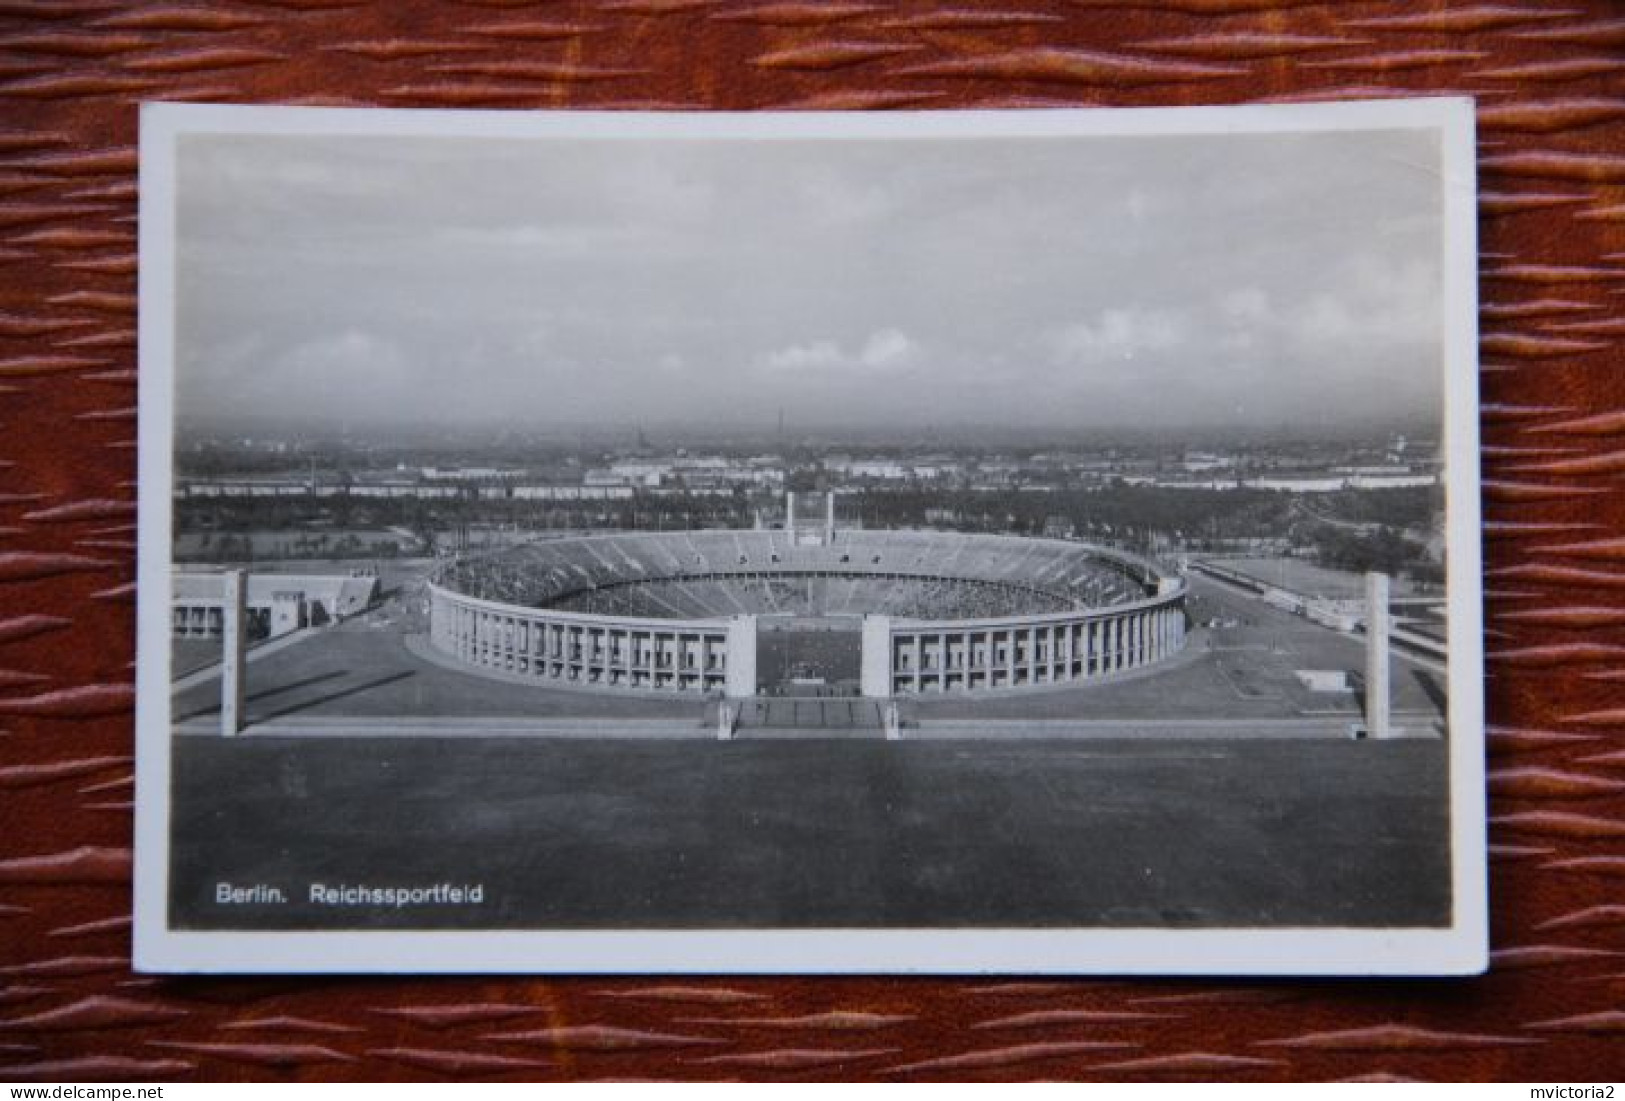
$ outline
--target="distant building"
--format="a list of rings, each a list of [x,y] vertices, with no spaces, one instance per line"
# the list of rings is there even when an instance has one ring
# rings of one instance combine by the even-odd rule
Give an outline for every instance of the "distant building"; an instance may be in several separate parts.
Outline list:
[[[339,575],[253,573],[247,579],[248,634],[250,638],[276,638],[306,627],[319,626],[367,611],[379,596],[379,579],[375,574],[361,572]],[[225,595],[224,575],[218,572],[180,571],[174,575],[172,590],[172,632],[176,638],[219,639],[223,628]]]
[[[1181,464],[1186,471],[1191,472],[1209,471],[1226,468],[1233,465],[1233,460],[1228,457],[1207,452],[1194,451],[1185,453]]]
[[[422,477],[427,480],[436,481],[485,481],[503,479],[514,479],[522,476],[520,471],[502,469],[493,467],[473,466],[450,468],[426,467],[422,469]]]

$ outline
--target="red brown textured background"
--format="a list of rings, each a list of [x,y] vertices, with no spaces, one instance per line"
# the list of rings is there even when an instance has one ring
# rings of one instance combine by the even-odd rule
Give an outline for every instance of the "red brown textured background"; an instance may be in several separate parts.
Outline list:
[[[0,0],[0,1079],[930,1077],[1164,1079],[1508,1078],[1553,1081],[1620,1079],[1625,1059],[1625,662],[1625,155],[1625,8],[1600,0],[1482,3],[1052,0],[982,5],[886,0],[612,0],[608,2],[261,0],[138,3]],[[1479,96],[1484,480],[1494,965],[1484,979],[1419,982],[778,979],[155,979],[128,972],[135,526],[136,103],[145,99],[354,105],[715,109],[1202,104],[1442,93]]]

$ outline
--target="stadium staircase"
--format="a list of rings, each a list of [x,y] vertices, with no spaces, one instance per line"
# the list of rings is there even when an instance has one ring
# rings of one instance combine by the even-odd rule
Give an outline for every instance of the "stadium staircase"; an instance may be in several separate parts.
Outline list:
[[[798,738],[880,740],[885,738],[882,704],[872,699],[833,696],[829,697],[762,697],[738,702],[737,722],[734,734],[735,739],[794,739]]]

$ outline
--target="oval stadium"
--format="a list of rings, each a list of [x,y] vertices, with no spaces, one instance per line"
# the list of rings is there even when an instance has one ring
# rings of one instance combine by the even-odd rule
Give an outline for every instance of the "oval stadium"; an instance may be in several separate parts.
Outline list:
[[[825,523],[797,529],[791,508],[784,528],[595,535],[530,542],[483,555],[459,557],[442,566],[428,587],[431,645],[461,665],[549,684],[590,690],[745,698],[763,695],[859,695],[876,698],[948,693],[987,693],[1071,685],[1153,665],[1178,653],[1185,638],[1185,582],[1145,559],[1098,545],[1011,536],[836,528],[832,507]]]

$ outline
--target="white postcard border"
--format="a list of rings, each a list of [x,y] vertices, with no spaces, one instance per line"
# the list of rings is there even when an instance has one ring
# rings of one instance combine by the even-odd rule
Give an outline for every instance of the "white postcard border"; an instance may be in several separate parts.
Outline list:
[[[881,974],[1442,975],[1479,973],[1487,966],[1487,941],[1478,418],[1475,143],[1472,99],[1431,99],[1227,107],[856,113],[828,112],[756,113],[540,112],[253,107],[180,104],[144,104],[140,139],[139,346],[139,530],[134,967],[141,972],[280,973],[546,973]],[[1373,129],[1438,129],[1441,134],[1444,195],[1444,288],[1449,700],[1449,770],[1453,919],[1449,929],[976,929],[676,931],[182,932],[168,928],[171,749],[170,640],[175,333],[175,155],[179,136],[198,133],[679,140],[928,139],[1064,136],[1238,134]]]

